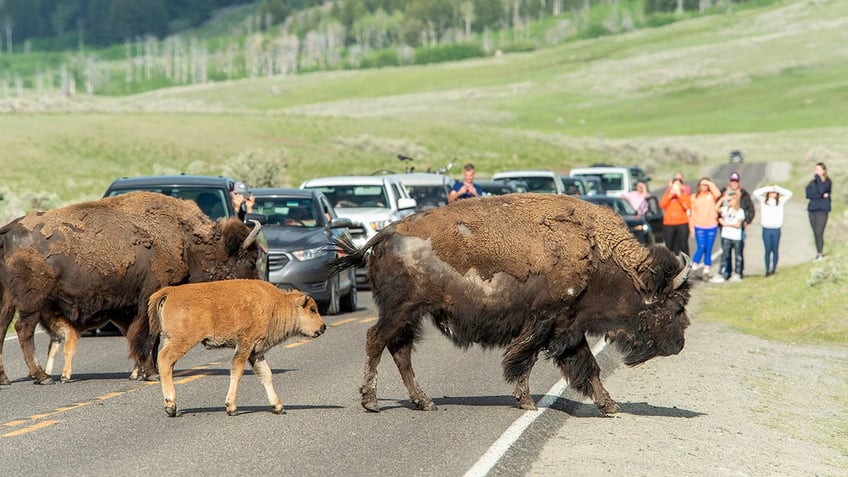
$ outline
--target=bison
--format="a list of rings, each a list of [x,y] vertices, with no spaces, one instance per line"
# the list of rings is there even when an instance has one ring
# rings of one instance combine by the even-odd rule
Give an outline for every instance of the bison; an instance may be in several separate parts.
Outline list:
[[[41,321],[56,340],[61,336],[62,323],[49,323],[63,318],[76,330],[84,330],[112,319],[125,324],[131,357],[136,365],[132,377],[144,378],[156,374],[154,354],[157,338],[149,335],[146,314],[147,299],[155,291],[168,285],[236,278],[257,278],[260,248],[255,238],[261,227],[257,222],[251,228],[235,218],[214,222],[202,213],[195,203],[151,192],[131,192],[123,195],[27,215],[16,219],[0,229],[0,330],[6,331],[17,309],[19,318],[15,326],[30,375],[39,383],[51,383],[52,379],[40,366],[35,358],[33,335],[36,324]],[[0,384],[10,384],[2,362],[2,342],[0,342]]]
[[[266,393],[273,412],[277,414],[284,413],[283,405],[273,386],[271,370],[265,358],[265,352],[283,341],[298,334],[313,338],[320,336],[326,328],[313,299],[298,291],[284,292],[268,282],[257,280],[225,280],[227,281],[190,284],[163,288],[149,297],[148,316],[151,333],[160,333],[162,346],[158,354],[158,359],[165,410],[168,416],[174,417],[177,411],[173,375],[174,364],[199,342],[208,348],[235,348],[231,366],[230,383],[225,402],[227,415],[237,415],[236,397],[238,385],[244,371],[245,361],[249,361]]]
[[[345,255],[332,262],[332,273],[367,263],[374,298],[379,310],[379,321],[367,330],[365,376],[360,390],[362,406],[368,411],[379,412],[376,392],[377,370],[383,351],[387,346],[398,368],[412,403],[421,411],[437,408],[429,396],[417,385],[411,361],[413,345],[420,337],[422,319],[428,319],[457,346],[505,347],[502,363],[506,381],[514,384],[514,396],[520,409],[536,409],[529,390],[529,376],[540,352],[555,363],[571,386],[593,400],[604,415],[620,410],[601,383],[599,367],[587,342],[587,335],[599,335],[621,348],[626,365],[636,365],[654,357],[678,354],[684,346],[684,331],[689,323],[685,308],[689,298],[688,274],[692,263],[685,255],[679,258],[660,245],[646,248],[637,242],[616,212],[564,195],[515,194],[460,201],[412,216],[388,226],[359,250],[348,242],[336,242]]]

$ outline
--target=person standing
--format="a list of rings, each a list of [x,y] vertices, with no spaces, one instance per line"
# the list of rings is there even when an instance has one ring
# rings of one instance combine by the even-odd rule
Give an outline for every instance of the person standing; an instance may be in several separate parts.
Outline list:
[[[650,195],[644,182],[637,182],[634,189],[623,195],[623,196],[640,215],[644,215],[648,213],[649,207],[647,200]]]
[[[744,222],[742,225],[742,234],[739,252],[739,257],[742,265],[739,272],[740,277],[744,276],[744,249],[746,237],[746,233],[745,228],[752,223],[755,216],[755,208],[753,200],[748,192],[741,185],[741,178],[737,171],[730,174],[728,185],[722,191],[723,196],[721,200],[726,200],[730,192],[738,195],[739,205],[745,212]],[[730,271],[722,271],[723,274],[728,275]]]
[[[823,260],[824,232],[828,220],[828,216],[831,209],[831,194],[832,182],[828,175],[826,165],[822,162],[815,164],[815,174],[813,180],[806,186],[806,197],[809,201],[807,209],[810,223],[814,234],[817,251],[815,261]]]
[[[718,231],[718,218],[716,210],[716,202],[721,196],[719,188],[709,178],[705,177],[698,182],[696,193],[690,197],[691,209],[690,219],[697,246],[693,261],[693,270],[698,270],[703,257],[703,269],[702,276],[705,280],[711,274],[712,257],[712,251]]]
[[[722,283],[726,281],[735,282],[741,282],[743,262],[742,257],[743,225],[745,221],[745,211],[740,205],[740,195],[735,192],[727,192],[725,201],[721,199],[719,224],[721,225],[722,264],[721,271],[710,280],[711,283]]]
[[[690,197],[685,191],[683,180],[675,176],[659,201],[659,205],[665,212],[663,218],[663,238],[666,245],[674,254],[686,253],[688,256]]]
[[[762,234],[765,252],[765,276],[769,276],[775,273],[778,260],[778,252],[782,226],[784,221],[784,205],[793,195],[790,190],[774,185],[757,188],[752,193],[753,197],[760,203]]]
[[[483,195],[483,191],[481,187],[474,183],[475,169],[473,163],[467,163],[463,169],[463,181],[455,183],[453,186],[448,199],[448,202],[453,202],[458,199],[464,199],[468,198],[479,197]]]

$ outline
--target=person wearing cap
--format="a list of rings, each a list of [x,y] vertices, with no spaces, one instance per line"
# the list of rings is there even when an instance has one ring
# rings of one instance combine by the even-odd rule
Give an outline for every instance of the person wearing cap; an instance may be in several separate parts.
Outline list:
[[[737,195],[739,200],[739,206],[744,212],[744,219],[742,225],[742,231],[741,242],[738,249],[739,257],[741,264],[738,271],[740,279],[743,277],[744,265],[744,246],[746,237],[745,228],[752,223],[755,215],[755,208],[753,200],[750,194],[741,185],[741,178],[738,172],[732,172],[729,177],[728,185],[721,190],[722,196],[719,200],[718,204],[726,203],[731,194]],[[721,270],[723,274],[730,275],[730,270]]]
[[[659,202],[659,206],[664,210],[663,219],[663,238],[666,245],[673,253],[678,254],[682,253],[689,254],[689,215],[691,206],[690,195],[686,193],[683,181],[679,177],[674,177]]]
[[[239,218],[244,222],[247,213],[252,213],[253,207],[255,203],[255,198],[249,191],[245,183],[241,181],[236,181],[231,192],[231,200]]]

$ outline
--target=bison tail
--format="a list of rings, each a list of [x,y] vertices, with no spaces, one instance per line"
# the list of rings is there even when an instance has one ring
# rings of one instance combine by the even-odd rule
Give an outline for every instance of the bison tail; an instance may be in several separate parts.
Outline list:
[[[162,308],[168,295],[162,290],[161,290],[151,295],[148,301],[147,313],[148,319],[148,328],[149,336],[159,336],[161,332],[161,326],[160,317]]]
[[[372,244],[370,242],[360,249],[355,246],[349,238],[344,236],[335,240],[331,248],[338,253],[338,257],[324,266],[324,275],[328,278],[338,274],[352,267],[364,267],[367,261],[368,250]]]

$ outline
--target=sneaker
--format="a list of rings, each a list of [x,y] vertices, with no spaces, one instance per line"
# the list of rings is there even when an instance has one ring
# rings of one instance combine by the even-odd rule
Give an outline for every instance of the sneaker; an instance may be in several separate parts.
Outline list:
[[[703,275],[705,276],[709,276],[711,272],[711,270],[710,266],[704,266],[703,269]]]
[[[814,262],[819,262],[824,260],[826,258],[823,255],[819,254],[819,256],[818,254],[814,260]]]
[[[691,266],[691,271],[694,272],[700,269],[700,264],[696,263]]]
[[[718,274],[717,274],[708,281],[711,283],[723,283],[726,281],[724,277],[722,275]]]
[[[732,274],[728,281],[731,282],[741,282],[742,279],[740,275],[733,273],[735,274]]]

